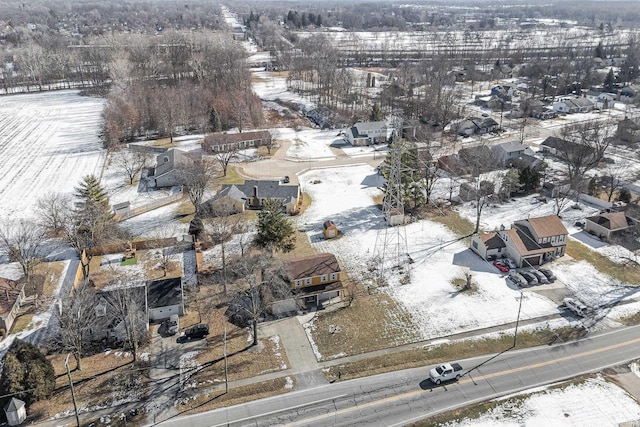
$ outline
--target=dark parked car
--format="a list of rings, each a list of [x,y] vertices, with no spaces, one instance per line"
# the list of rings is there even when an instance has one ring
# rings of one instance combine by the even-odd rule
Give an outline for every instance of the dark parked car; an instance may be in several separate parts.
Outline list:
[[[530,273],[529,272],[521,271],[520,270],[519,274],[524,277],[527,281],[529,285],[534,285],[538,284],[538,281],[536,277]]]
[[[188,339],[198,339],[206,337],[209,333],[209,328],[207,324],[197,324],[185,330],[185,337]]]
[[[549,270],[540,268],[539,271],[540,272],[544,275],[546,276],[549,281],[549,282],[553,282],[556,280],[556,276]]]

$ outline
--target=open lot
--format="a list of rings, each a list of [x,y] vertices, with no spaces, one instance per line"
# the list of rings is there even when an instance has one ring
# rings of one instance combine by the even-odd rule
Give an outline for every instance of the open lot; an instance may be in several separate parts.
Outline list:
[[[39,197],[56,192],[72,193],[83,176],[90,174],[100,176],[105,154],[98,137],[104,100],[100,98],[82,97],[75,91],[58,91],[33,94],[3,96],[0,105],[0,154],[3,159],[3,172],[0,176],[0,197],[3,201],[0,211],[3,217],[28,217],[33,215],[33,209]]]

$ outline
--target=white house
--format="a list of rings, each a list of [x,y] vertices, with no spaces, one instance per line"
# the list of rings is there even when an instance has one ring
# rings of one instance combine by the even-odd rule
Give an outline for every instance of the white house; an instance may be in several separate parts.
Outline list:
[[[584,230],[599,237],[599,238],[609,240],[614,234],[628,229],[633,225],[632,220],[626,217],[625,212],[612,212],[608,213],[602,213],[585,219],[585,223]]]
[[[374,122],[360,122],[355,124],[350,128],[347,131],[345,135],[347,139],[352,145],[357,146],[369,145],[377,143],[383,143],[388,141],[391,136],[392,128],[388,127],[385,121],[376,121]]]
[[[147,295],[149,319],[150,322],[155,322],[163,320],[175,314],[181,316],[185,314],[184,305],[184,299],[181,278],[166,279],[153,281],[147,283]]]

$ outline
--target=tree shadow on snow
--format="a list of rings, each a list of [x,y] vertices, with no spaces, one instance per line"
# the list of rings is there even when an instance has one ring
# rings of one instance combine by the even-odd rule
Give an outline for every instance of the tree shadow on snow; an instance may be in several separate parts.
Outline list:
[[[493,273],[497,274],[501,273],[489,262],[484,260],[469,248],[460,252],[454,254],[453,261],[453,265],[469,268],[469,270],[479,272]]]

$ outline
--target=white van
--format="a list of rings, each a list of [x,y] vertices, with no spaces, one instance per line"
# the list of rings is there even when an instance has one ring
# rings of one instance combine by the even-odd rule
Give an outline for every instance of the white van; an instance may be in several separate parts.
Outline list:
[[[587,315],[589,310],[587,306],[580,301],[570,298],[564,298],[562,305],[579,316],[583,317]]]

